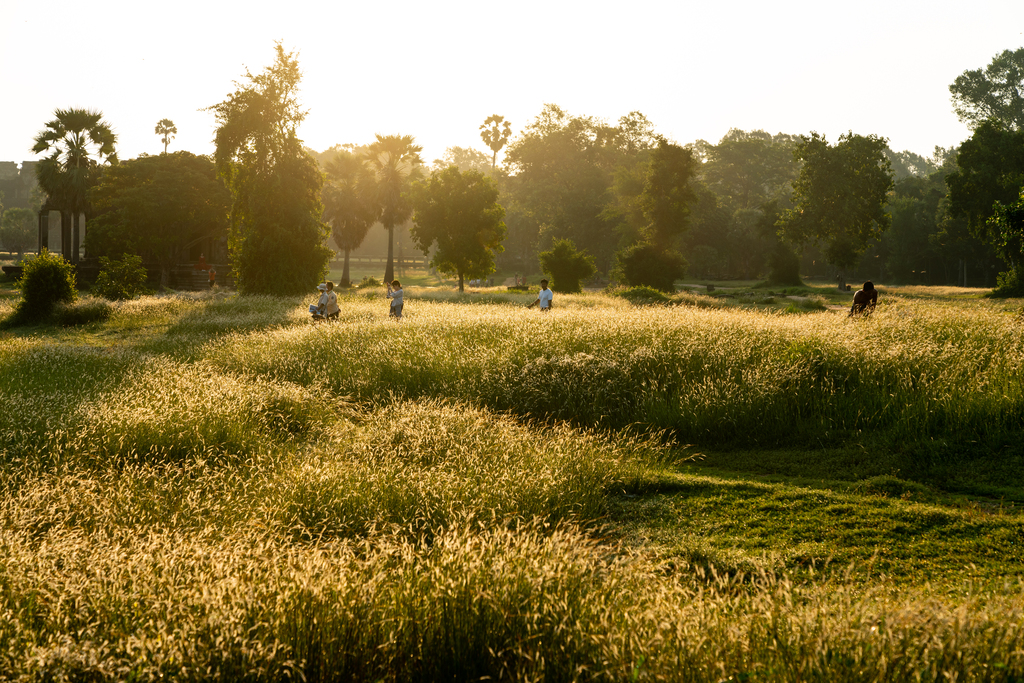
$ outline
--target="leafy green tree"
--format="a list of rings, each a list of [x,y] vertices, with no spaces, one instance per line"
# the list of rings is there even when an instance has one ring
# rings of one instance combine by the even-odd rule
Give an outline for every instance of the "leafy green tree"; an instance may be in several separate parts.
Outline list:
[[[949,87],[956,115],[972,129],[977,129],[985,120],[992,120],[1011,130],[1024,129],[1024,47],[1015,51],[1006,50],[995,56],[990,64],[984,69],[969,70],[960,75]]]
[[[413,182],[422,176],[420,154],[422,147],[415,144],[413,136],[383,135],[378,134],[375,141],[369,145],[364,157],[373,187],[373,197],[380,221],[388,233],[388,255],[384,279],[387,283],[394,279],[394,228],[408,220],[412,214],[411,188]]]
[[[581,281],[591,277],[596,271],[596,266],[593,257],[578,249],[571,240],[555,239],[551,250],[539,253],[539,258],[542,270],[551,277],[551,290],[563,293],[576,293],[581,291]]]
[[[813,133],[797,144],[794,155],[804,163],[794,184],[794,208],[786,211],[780,220],[780,227],[787,239],[797,242],[819,240],[823,245],[826,259],[840,271],[839,286],[845,290],[845,272],[855,264],[871,239],[879,237],[889,225],[890,217],[885,208],[887,197],[893,186],[892,170],[885,153],[886,141],[874,135],[862,136],[849,133],[841,136],[835,145],[829,145],[823,136]]]
[[[103,256],[99,258],[100,271],[90,291],[97,295],[110,300],[128,300],[136,298],[147,291],[146,285],[148,278],[148,274],[140,256],[126,253],[119,259],[113,259]]]
[[[459,292],[464,291],[464,278],[484,278],[495,270],[495,253],[500,252],[506,229],[503,222],[504,208],[497,203],[498,191],[493,181],[477,171],[460,172],[457,167],[450,167],[415,185],[414,197],[415,216],[411,235],[425,255],[437,244],[431,263],[439,272],[458,276]]]
[[[361,245],[371,227],[377,218],[376,208],[371,195],[372,191],[363,161],[352,153],[341,150],[327,162],[326,169],[327,180],[323,188],[324,219],[330,224],[335,242],[345,255],[341,285],[347,288],[350,284],[350,252]]]
[[[510,122],[504,120],[504,117],[499,115],[493,115],[488,117],[480,127],[482,139],[485,143],[493,152],[491,170],[493,171],[496,164],[496,155],[505,145],[511,135],[511,126]]]
[[[157,124],[155,128],[155,133],[161,136],[161,140],[164,145],[164,153],[166,154],[170,142],[178,131],[173,122],[169,119],[162,119]]]
[[[483,173],[489,173],[494,170],[486,164],[486,155],[474,149],[454,146],[446,149],[442,158],[434,160],[432,171],[438,172],[450,166],[457,166],[460,171],[474,170]]]
[[[571,116],[556,105],[548,104],[519,137],[509,143],[505,157],[505,164],[509,177],[504,183],[510,225],[515,225],[510,240],[525,245],[523,263],[529,263],[538,248],[557,238],[569,239],[578,244],[587,244],[601,270],[608,268],[619,245],[622,219],[620,214],[608,210],[615,197],[611,192],[616,169],[628,160],[636,161],[624,151],[622,132],[591,117]]]
[[[698,163],[689,150],[662,139],[651,153],[650,164],[644,182],[639,201],[642,212],[648,223],[648,241],[665,249],[671,248],[676,237],[685,231],[691,206],[698,200],[692,183],[698,168]]]
[[[781,201],[791,193],[792,184],[799,172],[800,164],[794,157],[793,151],[800,140],[799,136],[780,133],[774,136],[762,130],[747,131],[732,129],[715,145],[699,145],[705,149],[706,161],[701,168],[701,173],[708,188],[718,197],[723,208],[730,213],[744,209],[759,209],[768,201]]]
[[[988,220],[998,237],[995,244],[999,256],[1010,266],[1009,270],[1001,275],[997,294],[1003,296],[1024,296],[1024,187],[1022,187],[1018,200],[1014,203],[1005,205],[998,201],[994,203],[993,214]]]
[[[330,229],[322,220],[321,192],[323,177],[316,162],[303,148],[295,130],[307,114],[299,106],[298,89],[301,75],[295,54],[287,52],[277,43],[275,63],[256,76],[246,70],[245,79],[226,100],[210,107],[217,119],[215,160],[217,168],[232,196],[228,244],[236,283],[242,292],[258,294],[292,294],[310,291],[324,276],[332,251],[324,244]]]
[[[31,248],[36,244],[38,227],[36,214],[29,209],[19,208],[11,208],[3,212],[2,224],[0,222],[0,242],[7,251],[16,252],[19,260],[27,249]]]
[[[220,239],[227,233],[231,196],[219,178],[216,167],[210,158],[180,151],[124,161],[107,169],[89,195],[95,213],[87,240],[90,253],[112,257],[128,254],[137,254],[160,267],[161,286],[167,287],[171,268],[185,257],[188,246],[204,239]]]
[[[638,243],[622,251],[618,256],[618,269],[621,278],[629,287],[648,286],[661,291],[675,292],[675,281],[685,276],[687,264],[686,260],[678,251],[665,249],[650,243]]]
[[[107,123],[103,121],[101,112],[81,109],[57,109],[53,120],[35,138],[32,151],[37,154],[50,153],[36,165],[37,180],[49,197],[50,207],[61,211],[64,250],[74,264],[79,260],[79,216],[87,211],[87,190],[95,183],[99,164],[117,164],[115,147],[116,137]]]
[[[970,138],[962,144],[957,159],[958,169],[946,177],[952,215],[965,217],[971,231],[988,244],[996,244],[1000,238],[996,225],[989,222],[997,202],[1007,206],[1015,201],[1024,182],[1024,130],[1012,130],[995,121],[985,121],[977,127]]]

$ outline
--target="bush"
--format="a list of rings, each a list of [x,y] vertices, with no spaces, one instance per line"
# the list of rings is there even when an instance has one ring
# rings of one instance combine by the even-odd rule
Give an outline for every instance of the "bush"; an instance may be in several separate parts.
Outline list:
[[[77,297],[75,268],[60,255],[50,252],[44,248],[37,257],[23,262],[22,276],[19,283],[22,293],[22,298],[12,316],[4,321],[4,327],[11,327],[42,320],[50,316],[58,304],[68,304],[74,302]]]
[[[112,260],[106,257],[100,257],[100,272],[91,290],[95,295],[111,300],[131,300],[147,292],[146,283],[148,274],[140,256],[124,253],[121,260]]]
[[[640,243],[626,249],[618,254],[618,268],[625,283],[631,287],[646,286],[662,291],[675,292],[674,282],[685,275],[687,262],[678,251],[662,249],[652,244]]]
[[[658,290],[648,286],[638,286],[615,292],[615,295],[625,299],[635,306],[667,304],[669,299],[665,294]]]
[[[358,289],[373,288],[379,288],[383,286],[383,283],[374,278],[370,276],[365,276],[360,283],[356,286]]]
[[[1011,270],[997,274],[997,287],[988,296],[995,298],[1015,298],[1024,297],[1024,277],[1021,276],[1020,268],[1012,268]]]
[[[790,286],[803,286],[799,271],[800,261],[799,257],[789,245],[779,240],[774,245],[768,257],[768,283],[773,285]]]
[[[593,257],[577,249],[574,243],[567,239],[555,239],[551,250],[539,254],[540,265],[543,271],[551,276],[551,290],[562,293],[577,293],[582,291],[580,281],[590,277],[596,272],[595,261]]]

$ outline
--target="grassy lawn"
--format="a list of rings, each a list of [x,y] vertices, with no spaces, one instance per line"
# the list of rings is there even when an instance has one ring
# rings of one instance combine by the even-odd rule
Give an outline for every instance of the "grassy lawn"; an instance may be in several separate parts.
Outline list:
[[[75,326],[46,322],[0,335],[0,671],[0,678],[82,680],[176,678],[351,680],[474,680],[482,677],[539,680],[1020,680],[1024,673],[1024,428],[1024,335],[1016,301],[984,301],[971,289],[882,288],[880,307],[869,319],[849,320],[836,307],[850,296],[817,286],[771,293],[753,286],[637,302],[601,293],[559,296],[550,315],[522,308],[533,296],[495,288],[463,295],[410,271],[404,323],[389,322],[378,289],[346,292],[339,323],[312,325],[302,298],[241,297],[226,291],[149,297],[105,306],[102,316]],[[0,317],[13,311],[18,292],[0,282]]]

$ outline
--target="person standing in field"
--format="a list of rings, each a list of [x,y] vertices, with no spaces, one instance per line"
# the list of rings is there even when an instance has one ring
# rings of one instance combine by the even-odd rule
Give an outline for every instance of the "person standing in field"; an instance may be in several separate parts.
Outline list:
[[[855,293],[853,303],[848,317],[862,314],[867,315],[874,311],[877,301],[877,291],[871,281],[866,281],[861,289]]]
[[[216,272],[214,268],[210,265],[209,272],[209,286],[212,290],[216,283]]]
[[[536,305],[539,305],[541,311],[548,312],[552,308],[553,296],[552,290],[548,289],[548,280],[544,279],[540,280],[541,288],[537,300],[528,306],[529,309]]]
[[[400,282],[396,279],[387,285],[387,295],[391,300],[389,316],[398,320],[402,320],[403,300],[403,290]]]

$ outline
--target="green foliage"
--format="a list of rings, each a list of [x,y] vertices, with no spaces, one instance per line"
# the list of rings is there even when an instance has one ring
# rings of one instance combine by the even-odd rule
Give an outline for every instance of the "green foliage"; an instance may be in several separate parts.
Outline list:
[[[615,295],[625,299],[635,306],[653,305],[661,305],[666,304],[671,300],[663,292],[646,285],[641,285],[620,290],[614,292]]]
[[[324,219],[332,226],[332,234],[336,244],[344,253],[344,267],[340,285],[347,288],[350,284],[349,263],[350,252],[360,246],[377,217],[378,208],[374,203],[372,195],[374,191],[362,160],[355,155],[341,149],[326,164],[327,181],[323,187]]]
[[[148,292],[146,285],[148,274],[140,256],[125,253],[120,260],[112,260],[107,257],[100,257],[100,271],[95,282],[90,289],[92,293],[109,300],[130,300]]]
[[[1024,129],[1024,47],[1014,51],[1006,50],[995,56],[990,64],[984,69],[968,70],[956,78],[949,88],[957,116],[972,129],[976,129],[986,121],[994,121],[1009,129]]]
[[[413,213],[412,194],[412,183],[422,176],[420,153],[423,147],[415,144],[413,136],[388,135],[384,136],[377,134],[374,142],[368,146],[363,156],[368,174],[374,208],[381,223],[388,232],[388,254],[384,277],[385,282],[394,280],[394,227],[408,220]]]
[[[618,265],[623,281],[631,287],[647,285],[661,291],[675,292],[675,281],[685,276],[687,262],[678,251],[663,249],[649,243],[639,243],[622,251],[618,256]]]
[[[843,270],[852,267],[865,249],[869,240],[880,236],[890,224],[890,216],[885,211],[887,195],[893,188],[892,172],[885,152],[887,145],[885,140],[874,135],[862,136],[850,133],[842,135],[836,145],[829,145],[823,136],[813,133],[797,145],[794,154],[804,163],[793,186],[795,208],[785,211],[779,223],[783,233],[791,241],[821,240],[828,261]]]
[[[957,156],[958,169],[945,178],[949,191],[950,211],[952,215],[965,217],[972,233],[990,245],[998,244],[1001,238],[998,228],[998,222],[990,222],[998,202],[1004,205],[1010,205],[1016,201],[1024,184],[1024,130],[1010,130],[997,122],[985,121],[975,129],[970,139],[963,143]]]
[[[22,298],[13,314],[4,321],[4,327],[12,327],[42,321],[49,317],[58,305],[73,303],[77,298],[75,267],[58,254],[54,254],[44,248],[39,255],[23,262],[22,276],[18,284],[21,290]]]
[[[118,162],[115,149],[116,137],[111,128],[102,118],[102,112],[77,109],[57,109],[53,120],[47,123],[45,129],[36,136],[32,150],[36,154],[50,153],[35,166],[39,184],[47,194],[50,207],[71,215],[74,247],[78,246],[77,216],[85,211],[88,205],[87,196],[88,189],[96,182],[101,164],[113,165]],[[72,249],[72,260],[78,260],[77,250]]]
[[[652,151],[639,200],[641,210],[648,223],[647,240],[664,249],[672,248],[675,238],[686,229],[690,208],[698,200],[692,184],[699,165],[689,150],[662,139]]]
[[[551,290],[562,293],[577,293],[582,291],[581,281],[590,277],[596,272],[595,259],[584,251],[578,250],[571,240],[555,239],[551,250],[538,254],[542,271],[552,278]]]
[[[12,208],[2,211],[2,206],[0,206],[2,213],[2,222],[0,222],[0,242],[5,250],[17,253],[19,259],[26,250],[34,248],[37,244],[38,232],[37,216],[32,210],[21,208]]]
[[[113,257],[128,253],[138,254],[161,267],[161,286],[168,285],[170,268],[187,257],[186,246],[200,239],[222,239],[227,233],[231,196],[218,177],[214,163],[207,157],[180,151],[172,154],[146,156],[124,161],[106,170],[89,194],[95,213],[90,222],[87,243],[91,255]]]
[[[505,236],[504,209],[497,203],[498,191],[493,181],[476,171],[463,172],[453,166],[432,175],[414,188],[413,204],[415,208],[414,223],[410,233],[419,248],[426,254],[436,245],[430,264],[440,272],[459,276],[459,292],[464,291],[464,278],[484,278],[495,270],[494,254],[503,251],[501,243]]]
[[[383,287],[383,283],[375,278],[371,276],[364,276],[363,280],[356,286],[361,289],[374,288],[378,288]]]
[[[246,80],[226,100],[211,107],[217,118],[215,162],[232,195],[231,221],[228,240],[237,287],[244,293],[291,294],[308,292],[323,278],[331,253],[324,243],[330,229],[322,220],[321,192],[323,177],[314,159],[304,150],[295,130],[305,116],[298,102],[298,87],[301,75],[296,57],[277,44],[275,63],[256,76],[246,71]]]

